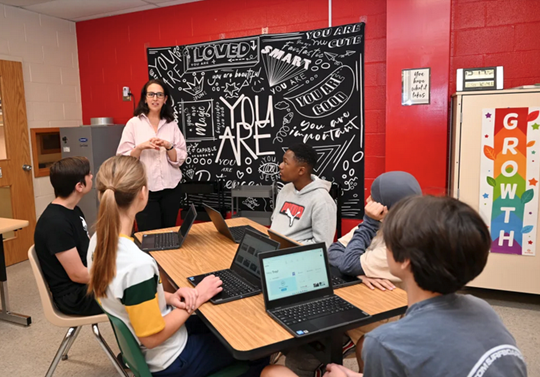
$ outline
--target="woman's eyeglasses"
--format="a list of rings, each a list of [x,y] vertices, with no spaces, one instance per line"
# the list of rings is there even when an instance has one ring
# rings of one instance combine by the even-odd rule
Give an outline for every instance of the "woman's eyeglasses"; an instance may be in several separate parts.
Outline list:
[[[164,97],[164,93],[162,92],[147,92],[146,96],[147,98],[151,98],[155,97],[160,98],[160,99]]]

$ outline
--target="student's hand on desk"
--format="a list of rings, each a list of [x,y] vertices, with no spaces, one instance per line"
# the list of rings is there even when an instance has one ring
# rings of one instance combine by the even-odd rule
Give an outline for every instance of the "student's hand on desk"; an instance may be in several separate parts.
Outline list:
[[[365,208],[365,214],[371,218],[378,221],[382,221],[388,212],[388,208],[380,203],[370,200],[368,200],[366,205]]]
[[[341,365],[335,364],[328,364],[326,367],[326,372],[323,377],[362,377],[363,375],[364,374],[357,373],[350,370],[346,368]]]
[[[362,280],[362,283],[366,285],[369,288],[373,290],[375,287],[383,291],[388,290],[392,290],[396,288],[394,284],[388,280],[386,279],[374,278],[370,278],[363,275],[357,277]]]
[[[186,310],[190,314],[194,312],[197,308],[197,300],[199,296],[199,292],[194,288],[182,287],[175,292],[171,297],[172,305],[178,308],[182,308]]]
[[[198,306],[207,301],[211,298],[218,293],[222,291],[223,288],[221,287],[222,283],[221,279],[213,275],[209,275],[202,280],[195,288],[199,293]]]

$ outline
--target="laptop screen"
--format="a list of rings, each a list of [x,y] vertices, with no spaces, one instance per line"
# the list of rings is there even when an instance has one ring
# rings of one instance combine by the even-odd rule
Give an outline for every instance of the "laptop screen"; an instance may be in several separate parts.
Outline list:
[[[196,210],[195,210],[193,205],[191,205],[189,210],[185,217],[179,230],[180,236],[185,237],[191,226],[195,220],[195,219],[197,215]]]
[[[263,258],[266,290],[268,297],[268,301],[271,301],[314,291],[330,287],[324,254],[325,250],[321,247],[297,252],[265,258]]]
[[[278,243],[266,237],[253,235],[251,231],[246,231],[242,241],[239,246],[234,260],[232,265],[239,267],[260,279],[260,272],[258,254],[261,252],[272,251],[278,249],[279,245]]]

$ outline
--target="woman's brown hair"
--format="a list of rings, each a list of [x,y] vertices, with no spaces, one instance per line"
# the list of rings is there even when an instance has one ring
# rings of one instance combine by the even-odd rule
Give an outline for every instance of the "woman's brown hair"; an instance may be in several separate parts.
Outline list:
[[[96,226],[96,235],[97,241],[93,256],[93,260],[88,291],[93,292],[96,298],[105,297],[107,288],[112,281],[116,273],[116,259],[120,227],[120,220],[119,211],[127,209],[132,203],[143,187],[147,185],[146,173],[143,165],[137,158],[129,156],[114,156],[105,161],[101,166],[96,177],[96,187],[100,201],[99,211]]]

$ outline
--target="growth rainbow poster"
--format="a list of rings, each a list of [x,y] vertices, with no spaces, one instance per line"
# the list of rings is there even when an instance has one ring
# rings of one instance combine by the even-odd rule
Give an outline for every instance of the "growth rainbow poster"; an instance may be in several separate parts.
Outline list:
[[[480,186],[479,197],[479,211],[490,230],[492,242],[491,252],[498,253],[534,256],[536,253],[539,185],[540,177],[540,107],[523,108],[491,108],[482,110],[482,136]]]

